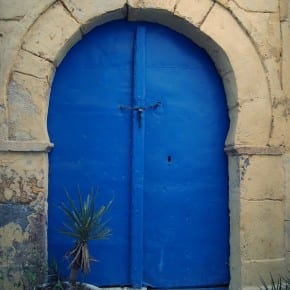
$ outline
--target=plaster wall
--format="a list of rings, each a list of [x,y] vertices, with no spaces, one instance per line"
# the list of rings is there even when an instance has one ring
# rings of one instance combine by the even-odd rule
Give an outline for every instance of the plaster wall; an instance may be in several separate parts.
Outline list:
[[[223,80],[231,123],[225,147],[229,157],[229,202],[231,227],[230,231],[230,267],[231,275],[230,290],[253,289],[260,284],[260,275],[267,279],[270,271],[273,275],[285,274],[290,267],[290,127],[289,121],[290,107],[290,53],[289,0],[283,0],[124,0],[40,0],[0,0],[0,215],[0,279],[0,289],[21,289],[17,281],[30,280],[25,276],[28,268],[38,266],[40,279],[45,268],[39,266],[46,258],[46,240],[48,169],[48,152],[52,147],[47,131],[46,120],[51,86],[55,70],[69,49],[94,27],[112,20],[126,18],[131,21],[142,20],[160,23],[180,32],[205,49],[213,60]]]

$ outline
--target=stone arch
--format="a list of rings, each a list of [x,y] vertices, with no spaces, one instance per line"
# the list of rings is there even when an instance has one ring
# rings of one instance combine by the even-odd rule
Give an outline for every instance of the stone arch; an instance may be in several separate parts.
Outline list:
[[[268,146],[271,130],[271,107],[270,94],[266,76],[260,57],[248,36],[229,11],[216,1],[200,1],[198,5],[189,5],[189,0],[168,0],[164,1],[144,0],[118,0],[112,1],[102,0],[93,6],[92,1],[75,1],[64,0],[56,2],[43,12],[28,30],[24,37],[11,72],[8,87],[7,105],[8,129],[9,134],[6,147],[7,151],[36,151],[41,152],[48,151],[51,146],[47,130],[46,122],[49,99],[50,89],[55,69],[60,63],[68,50],[86,33],[95,27],[109,21],[126,18],[132,21],[140,20],[160,23],[180,32],[205,49],[213,60],[223,80],[226,93],[231,124],[226,143],[226,149],[231,153],[246,154],[280,154]],[[232,289],[239,289],[241,284],[241,264],[239,219],[240,211],[240,202],[233,203],[230,199],[231,219],[231,279]],[[230,196],[239,191],[239,160],[234,156],[230,155]]]
[[[46,119],[49,91],[55,68],[59,64],[66,53],[82,36],[96,26],[109,21],[123,18],[127,18],[132,21],[141,20],[156,22],[167,26],[185,35],[207,51],[213,60],[223,80],[226,92],[231,125],[226,144],[228,146],[248,146],[263,147],[267,146],[271,129],[271,104],[266,76],[258,54],[247,35],[228,11],[219,4],[211,1],[203,1],[200,7],[188,9],[188,1],[164,1],[160,3],[153,1],[114,1],[109,4],[104,3],[92,8],[88,3],[80,1],[73,2],[64,0],[56,3],[51,6],[38,18],[25,35],[14,66],[11,73],[11,77],[8,89],[8,122],[9,140],[22,141],[33,141],[48,142],[49,138],[46,129]],[[38,126],[32,122],[31,118],[37,119]],[[18,110],[22,104],[25,110]],[[22,103],[18,103],[20,98]],[[249,122],[253,126],[248,126]]]

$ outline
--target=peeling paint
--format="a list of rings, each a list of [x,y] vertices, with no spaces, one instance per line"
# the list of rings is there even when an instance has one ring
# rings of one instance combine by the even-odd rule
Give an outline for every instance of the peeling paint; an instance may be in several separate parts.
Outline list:
[[[18,127],[17,124],[23,122],[24,116],[26,115],[30,117],[40,113],[36,105],[32,101],[31,96],[31,92],[25,89],[21,85],[12,80],[8,88],[8,100],[9,106],[13,106],[22,110],[10,110],[10,119],[9,121],[10,125],[9,130],[11,139],[24,140],[33,140],[34,138],[28,130],[22,129],[15,129]]]
[[[2,252],[4,248],[8,250],[8,252],[4,253],[10,255],[10,253],[14,252],[15,249],[11,248],[14,242],[20,243],[25,241],[28,240],[29,235],[28,234],[28,233],[23,230],[20,224],[19,224],[15,221],[16,222],[11,222],[0,228],[0,235],[2,250]]]
[[[1,289],[27,289],[37,284],[42,281],[46,268],[45,255],[42,250],[43,245],[35,241],[31,241],[29,232],[25,230],[17,223],[9,223],[3,227],[0,227],[0,242],[1,246],[0,255],[0,276],[5,278],[4,280],[0,280],[0,285]]]
[[[25,89],[19,84],[14,81],[12,81],[9,86],[8,90],[9,102],[12,103],[17,103],[17,104],[22,106],[23,110],[29,113],[33,114],[37,113],[37,107],[32,103],[31,98],[31,93]],[[18,118],[20,116],[14,116],[14,118]],[[13,116],[12,119],[13,121]]]
[[[23,175],[18,173],[13,169],[12,169],[7,166],[0,165],[0,202],[4,203],[8,203],[15,202],[22,204],[28,204],[36,200],[39,196],[44,194],[44,184],[43,186],[44,178],[44,172],[40,169],[37,177],[35,173],[28,170],[25,170]]]
[[[0,227],[5,227],[7,224],[14,223],[21,226],[22,231],[23,230],[27,227],[29,222],[27,218],[30,214],[31,215],[34,210],[30,207],[26,205],[18,204],[0,204],[0,210],[1,214]]]

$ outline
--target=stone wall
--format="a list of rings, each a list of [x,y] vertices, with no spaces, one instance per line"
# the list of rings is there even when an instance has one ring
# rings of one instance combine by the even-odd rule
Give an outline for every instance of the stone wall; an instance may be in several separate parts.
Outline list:
[[[0,0],[0,215],[0,284],[1,289],[19,289],[18,282],[29,281],[29,267],[38,267],[40,277],[45,266],[39,267],[46,258],[46,238],[48,171],[48,152],[52,145],[49,139],[46,122],[50,91],[55,70],[69,49],[87,33],[96,26],[112,20],[126,18],[132,21],[142,20],[160,23],[180,32],[205,49],[213,60],[223,80],[227,98],[230,120],[230,128],[225,146],[229,159],[229,200],[231,227],[230,240],[231,253],[230,260],[231,280],[230,289],[252,289],[259,284],[259,276],[268,277],[270,271],[273,275],[284,274],[290,267],[290,185],[290,134],[288,116],[290,112],[290,55],[289,0],[92,0],[21,0]]]

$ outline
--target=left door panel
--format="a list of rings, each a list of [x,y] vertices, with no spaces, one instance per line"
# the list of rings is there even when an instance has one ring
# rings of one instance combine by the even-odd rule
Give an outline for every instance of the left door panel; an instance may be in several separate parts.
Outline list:
[[[111,221],[109,225],[112,229],[113,233],[109,240],[92,242],[89,244],[92,256],[100,262],[94,263],[94,271],[89,274],[86,280],[101,286],[114,285],[126,285],[130,283],[129,262],[130,244],[129,240],[130,232],[130,183],[131,117],[131,113],[123,112],[119,108],[119,104],[130,104],[132,92],[132,56],[134,32],[134,27],[128,29],[128,23],[119,22],[118,27],[126,24],[127,29],[116,29],[114,23],[100,27],[85,36],[83,40],[73,47],[57,70],[52,89],[48,119],[48,127],[51,140],[55,146],[50,155],[49,198],[48,246],[49,258],[55,258],[61,262],[61,268],[66,270],[68,263],[64,258],[65,252],[73,246],[72,241],[58,234],[57,230],[62,222],[62,214],[56,205],[65,200],[64,187],[72,194],[76,193],[78,186],[83,194],[87,194],[92,188],[100,190],[98,197],[99,205],[115,199],[110,214]]]

